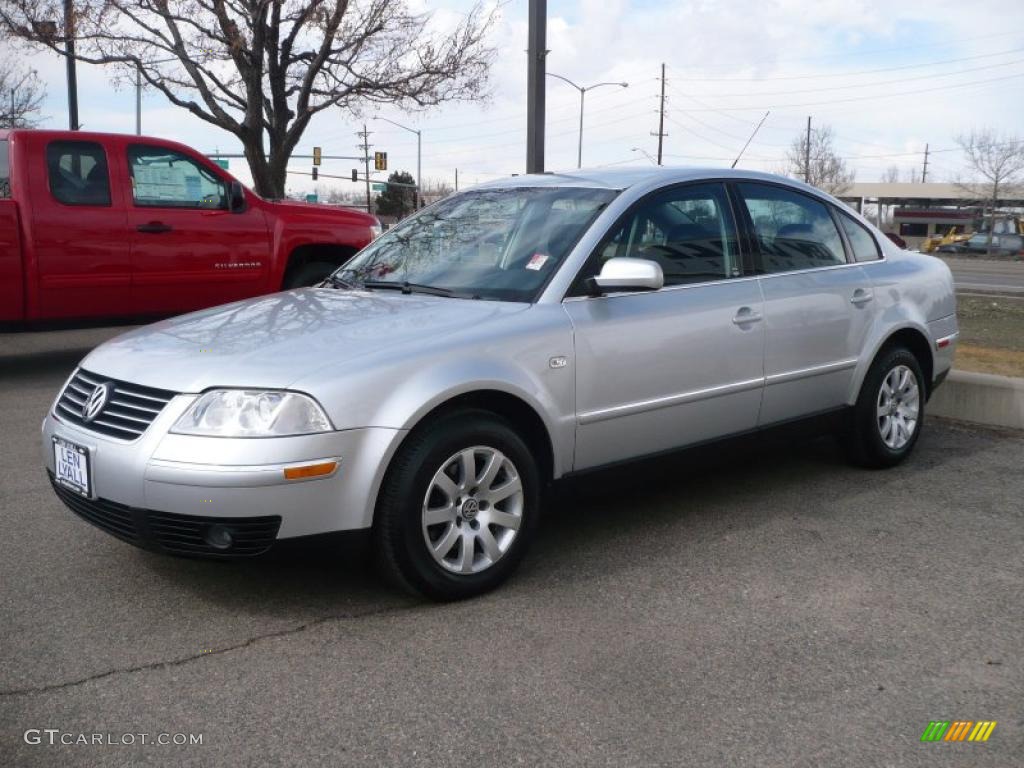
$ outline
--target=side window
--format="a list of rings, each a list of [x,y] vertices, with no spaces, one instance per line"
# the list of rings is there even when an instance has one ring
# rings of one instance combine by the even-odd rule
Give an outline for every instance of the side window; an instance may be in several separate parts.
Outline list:
[[[840,213],[839,218],[849,240],[854,257],[857,262],[863,262],[877,260],[881,258],[880,250],[874,238],[865,227],[848,215]]]
[[[134,205],[142,207],[163,207],[209,209],[227,209],[227,195],[226,184],[216,175],[190,158],[175,151],[159,147],[133,145],[128,148],[129,169],[131,176]]]
[[[666,286],[712,281],[741,276],[742,270],[734,225],[724,187],[718,183],[678,187],[655,195],[644,202],[630,215],[610,232],[580,277],[590,277],[599,273],[604,262],[613,257],[631,257],[655,261],[662,267]]]
[[[111,206],[108,166],[104,149],[99,143],[80,141],[54,141],[47,145],[46,155],[48,178],[51,194],[58,202],[68,205]]]
[[[11,198],[9,155],[9,143],[7,139],[0,139],[0,199]]]
[[[824,204],[808,196],[781,187],[752,183],[742,183],[738,186],[750,214],[761,253],[765,272],[774,273],[823,267],[847,263],[841,238],[833,218]]]

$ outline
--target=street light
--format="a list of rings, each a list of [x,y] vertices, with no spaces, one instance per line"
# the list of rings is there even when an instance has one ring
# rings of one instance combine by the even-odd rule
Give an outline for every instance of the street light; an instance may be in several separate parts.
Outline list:
[[[141,135],[142,131],[142,85],[141,66],[136,66],[136,135]],[[149,65],[167,63],[180,60],[176,57],[161,59],[145,62]]]
[[[565,77],[548,71],[547,75],[563,81],[570,85],[579,91],[580,95],[580,120],[578,150],[578,168],[582,168],[582,148],[584,105],[585,94],[588,90],[592,90],[604,86],[618,86],[624,88],[628,87],[628,82],[603,82],[588,86],[581,86]]]
[[[421,130],[410,128],[387,118],[378,116],[371,119],[384,121],[417,135],[417,167],[416,190],[416,209],[420,209],[422,202],[422,197],[421,186],[422,182],[421,175]]]
[[[641,153],[654,164],[657,165],[657,162],[654,157],[649,154],[648,152],[643,149],[638,147],[631,148],[631,152],[637,152]]]

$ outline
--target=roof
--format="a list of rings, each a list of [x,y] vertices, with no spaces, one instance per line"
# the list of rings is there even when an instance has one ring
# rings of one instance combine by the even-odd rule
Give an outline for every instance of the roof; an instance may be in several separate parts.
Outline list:
[[[893,201],[901,201],[905,204],[912,204],[927,201],[933,204],[944,204],[951,205],[966,203],[976,203],[979,198],[978,192],[972,192],[970,186],[965,187],[955,183],[929,182],[925,183],[882,183],[858,182],[852,184],[837,197],[844,200],[875,199],[883,199]],[[1009,197],[1001,195],[1000,202],[1007,204],[1024,202],[1024,197],[1018,192]]]
[[[806,189],[822,194],[820,190],[809,187],[797,180],[763,172],[724,168],[673,166],[635,167],[599,168],[532,174],[517,175],[480,184],[475,188],[488,188],[566,186],[600,188],[620,190],[639,185],[662,184],[713,178],[718,179],[727,178],[760,180],[782,182],[788,185]]]

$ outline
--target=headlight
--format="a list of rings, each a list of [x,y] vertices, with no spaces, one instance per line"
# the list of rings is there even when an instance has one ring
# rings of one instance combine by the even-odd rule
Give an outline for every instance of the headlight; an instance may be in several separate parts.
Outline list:
[[[297,435],[331,431],[333,427],[321,407],[310,397],[299,393],[283,391],[261,391],[228,389],[210,391],[200,396],[172,427],[171,433],[226,437],[269,437]]]
[[[371,240],[374,240],[382,234],[382,225],[379,223],[372,225],[370,227]]]

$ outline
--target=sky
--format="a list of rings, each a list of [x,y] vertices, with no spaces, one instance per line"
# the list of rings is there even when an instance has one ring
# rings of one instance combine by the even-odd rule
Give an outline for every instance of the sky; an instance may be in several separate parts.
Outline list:
[[[661,64],[666,64],[665,165],[729,166],[767,110],[770,114],[738,166],[776,172],[784,167],[786,150],[811,116],[813,125],[832,127],[838,149],[860,181],[877,182],[887,167],[897,166],[904,179],[922,166],[925,144],[930,147],[929,180],[946,181],[968,175],[954,137],[978,127],[1024,138],[1024,17],[1012,0],[903,0],[899,3],[852,0],[548,0],[548,70],[585,85],[607,81],[628,83],[628,87],[602,87],[587,94],[583,143],[583,167],[650,164],[656,151]],[[389,170],[416,171],[416,136],[372,117],[376,114],[422,131],[423,179],[453,182],[457,168],[460,188],[525,170],[527,0],[507,0],[490,38],[497,51],[486,102],[447,104],[417,113],[371,108],[361,118],[332,109],[315,118],[295,153],[308,154],[319,145],[325,154],[356,155],[363,119],[368,120],[372,150],[388,151]],[[110,73],[97,66],[79,65],[80,122],[86,130],[135,132],[134,88],[112,86]],[[240,152],[234,137],[169,104],[159,93],[143,95],[143,133],[184,142],[204,152]],[[547,78],[546,168],[555,171],[576,167],[579,111],[579,92],[559,80]],[[34,52],[23,55],[45,81],[44,124],[54,128],[68,125],[63,60],[50,53]],[[464,0],[407,0],[413,7],[434,13],[441,27],[470,7]],[[362,189],[346,180],[313,181],[295,173],[288,180],[288,192]],[[321,173],[349,176],[353,161],[325,161]],[[250,178],[242,160],[232,160],[230,171],[246,184]],[[309,160],[294,159],[288,168],[309,173]]]

